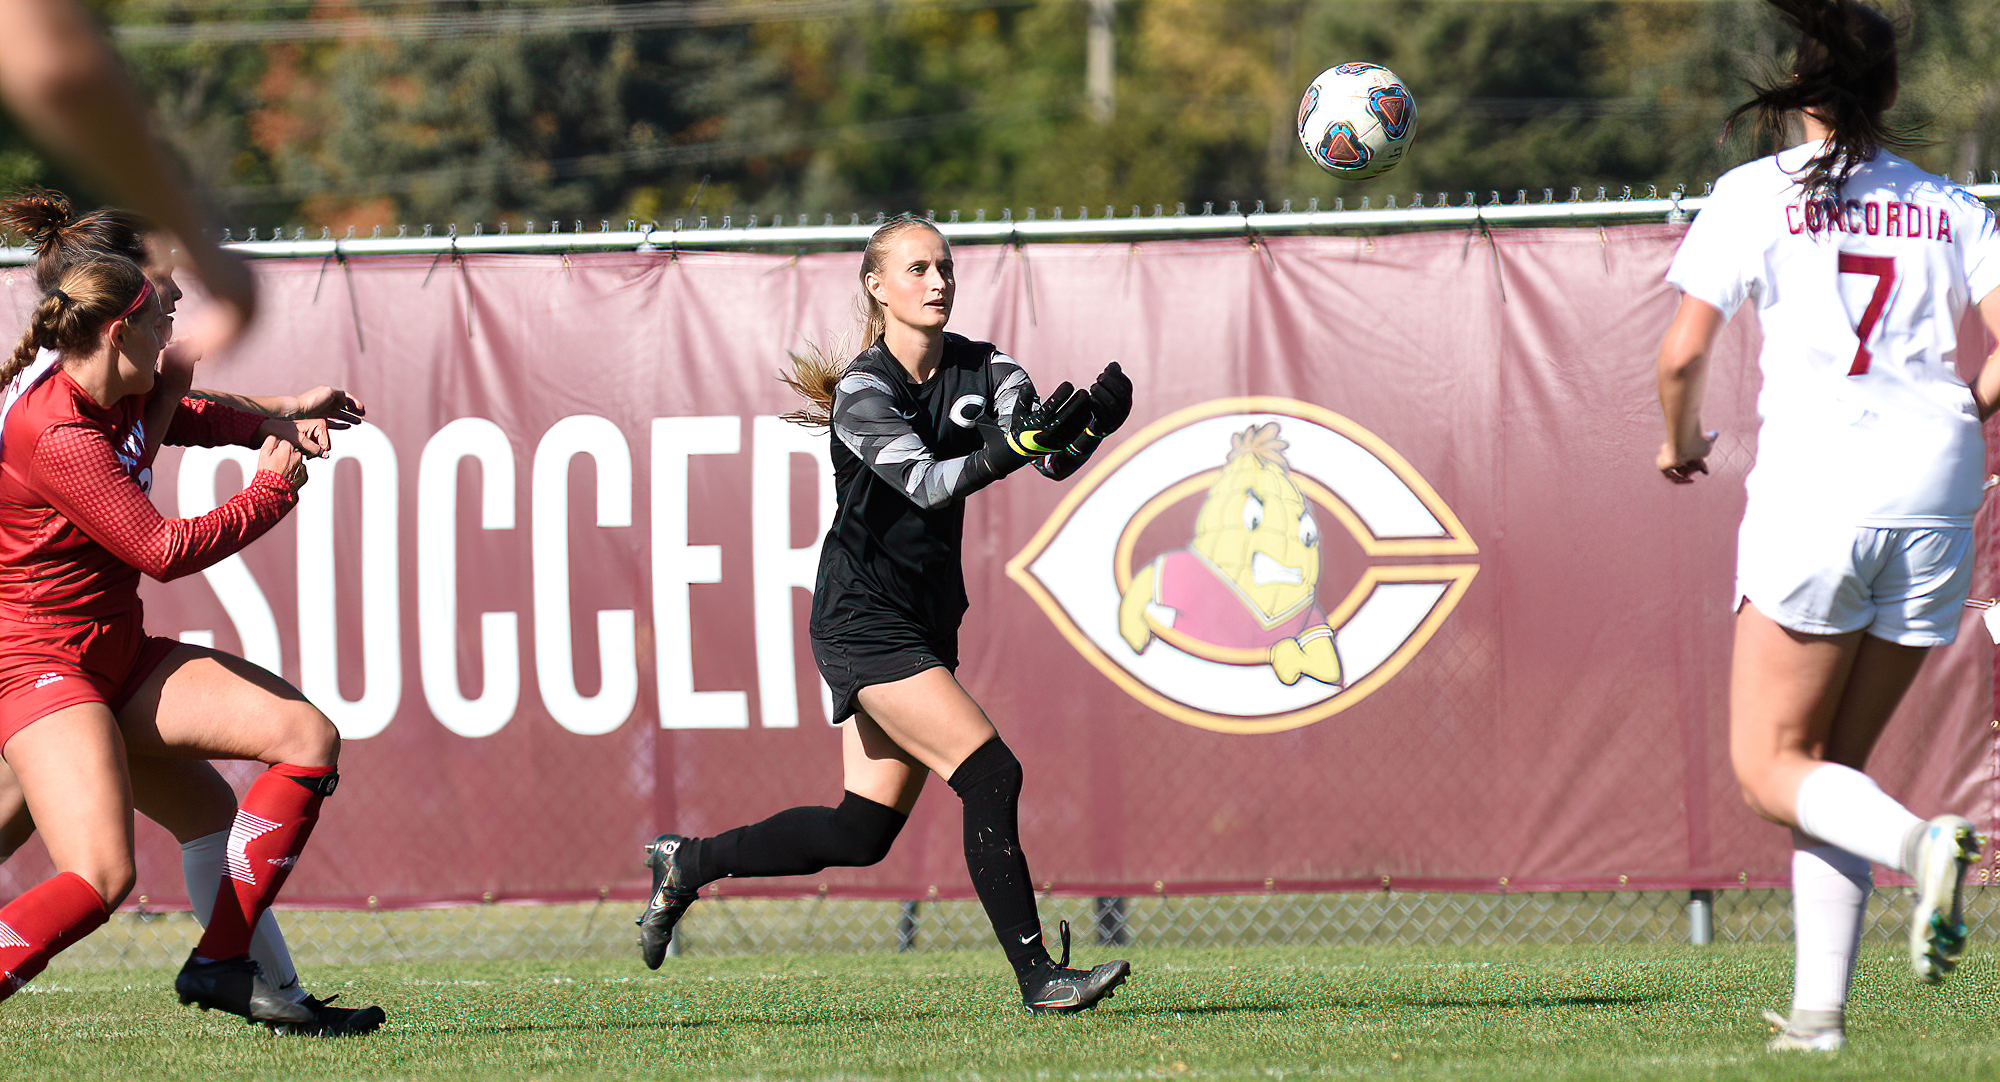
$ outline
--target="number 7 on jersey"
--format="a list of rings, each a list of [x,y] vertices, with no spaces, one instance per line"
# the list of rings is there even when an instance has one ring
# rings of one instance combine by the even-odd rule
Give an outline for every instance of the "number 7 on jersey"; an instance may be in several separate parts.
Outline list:
[[[1869,372],[1872,356],[1866,344],[1881,317],[1896,278],[1895,257],[1867,256],[1843,252],[1839,255],[1838,272],[1843,275],[1852,274],[1876,277],[1877,281],[1869,301],[1855,330],[1858,340],[1856,352],[1848,376],[1857,376]]]

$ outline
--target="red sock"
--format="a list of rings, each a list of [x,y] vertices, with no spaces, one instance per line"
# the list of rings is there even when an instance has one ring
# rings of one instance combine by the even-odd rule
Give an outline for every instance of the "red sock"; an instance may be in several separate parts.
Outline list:
[[[227,874],[221,882],[213,914],[194,953],[206,959],[227,959],[247,955],[254,926],[274,899],[308,839],[322,801],[322,783],[334,775],[334,767],[304,767],[277,763],[256,779],[243,800],[229,834],[225,852]]]
[[[110,914],[97,890],[79,875],[65,872],[39,884],[0,909],[0,1001],[4,999],[41,972],[51,958],[104,923]]]

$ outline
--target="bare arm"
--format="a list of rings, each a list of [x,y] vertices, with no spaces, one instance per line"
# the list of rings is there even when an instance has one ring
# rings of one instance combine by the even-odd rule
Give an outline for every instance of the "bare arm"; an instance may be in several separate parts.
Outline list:
[[[1982,422],[2000,409],[2000,345],[1985,360],[1972,386],[1972,392]],[[1995,289],[1979,302],[1981,317],[1989,335],[2000,343],[2000,289]]]
[[[1690,483],[1694,472],[1706,473],[1705,459],[1711,448],[1712,436],[1702,430],[1699,413],[1713,341],[1725,321],[1720,311],[1710,304],[1684,295],[1680,307],[1661,342],[1657,372],[1658,390],[1667,434],[1656,460],[1656,466],[1671,482]]]
[[[257,398],[194,390],[177,403],[179,409],[168,418],[173,423],[205,410],[239,419],[256,419],[255,428],[241,432],[233,430],[219,437],[190,426],[184,428],[176,423],[174,430],[163,430],[162,437],[168,444],[210,446],[227,445],[256,446],[266,437],[274,437],[295,447],[308,458],[323,458],[330,450],[329,421],[321,418],[292,419],[278,409],[293,409],[296,398]]]
[[[358,399],[339,388],[321,386],[297,395],[271,396],[250,396],[206,389],[192,390],[193,396],[222,404],[244,412],[261,414],[268,417],[295,420],[324,419],[330,428],[339,429],[350,427],[365,419],[365,407]]]
[[[294,446],[308,458],[324,457],[331,449],[330,431],[348,428],[365,418],[364,404],[338,387],[320,386],[294,396],[245,396],[216,391],[191,389],[197,355],[186,342],[176,341],[163,353],[147,415],[148,450],[156,450],[173,426],[178,413],[212,404],[234,412],[262,419],[253,439],[245,437],[244,445],[252,446],[271,435]],[[170,441],[186,443],[187,439]]]
[[[112,201],[131,208],[177,239],[214,300],[193,318],[190,336],[212,351],[233,341],[254,314],[255,288],[247,268],[208,237],[189,185],[151,136],[142,106],[117,58],[80,3],[75,0],[33,0],[29,2],[0,2],[0,96],[33,139]]]

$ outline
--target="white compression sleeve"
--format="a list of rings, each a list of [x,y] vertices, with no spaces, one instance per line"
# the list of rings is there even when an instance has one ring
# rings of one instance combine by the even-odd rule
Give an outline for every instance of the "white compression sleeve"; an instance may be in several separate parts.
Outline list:
[[[1796,957],[1793,1014],[1803,1011],[1844,1011],[1872,882],[1868,860],[1795,831],[1792,867]]]
[[[183,869],[192,911],[203,928],[208,924],[223,878],[228,830],[223,830],[181,845]],[[294,965],[274,912],[266,909],[253,932],[249,953],[260,965],[266,980],[295,1002],[302,1002],[306,995],[300,984]]]
[[[1826,763],[1809,772],[1800,784],[1795,800],[1798,828],[1815,838],[1886,867],[1902,870],[1904,840],[1912,829],[1922,826],[1922,821],[1881,790],[1867,775],[1840,764]]]
[[[224,830],[181,844],[183,870],[191,908],[198,923],[205,928],[210,920],[225,866],[225,849],[229,831]]]

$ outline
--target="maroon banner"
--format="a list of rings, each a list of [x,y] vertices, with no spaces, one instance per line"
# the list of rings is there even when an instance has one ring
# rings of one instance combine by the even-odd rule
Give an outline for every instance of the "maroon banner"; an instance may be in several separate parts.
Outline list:
[[[1285,890],[1720,887],[1785,881],[1789,840],[1743,807],[1728,765],[1726,703],[1735,531],[1755,442],[1756,318],[1737,318],[1719,344],[1704,420],[1724,433],[1706,479],[1678,488],[1657,477],[1653,355],[1677,298],[1659,279],[1680,227],[1084,245],[959,247],[957,332],[999,343],[1046,388],[1120,360],[1139,387],[1134,419],[1065,484],[1024,472],[971,498],[966,521],[969,614],[959,675],[1024,761],[1023,833],[1035,877],[1057,891],[1120,894]],[[826,437],[777,420],[796,404],[775,374],[800,342],[852,333],[858,256],[679,253],[261,262],[265,315],[238,357],[204,365],[199,386],[269,394],[336,382],[366,401],[371,424],[339,435],[292,518],[238,558],[146,593],[151,630],[240,653],[295,682],[346,734],[342,778],[284,901],[330,906],[635,896],[646,888],[639,847],[663,829],[704,834],[840,795],[839,732],[828,725],[804,627],[819,537],[831,508]],[[1995,810],[1993,643],[1972,611],[1958,645],[1937,651],[1877,753],[1871,772],[1920,814],[1958,811],[1991,828]],[[726,882],[729,894],[968,895],[954,795],[936,783],[885,863],[794,880]],[[239,486],[251,451],[192,449],[162,456],[153,495],[168,514],[200,514]],[[177,852],[161,830],[144,828],[139,890],[154,907],[183,899]],[[49,869],[38,847],[8,863],[0,890],[17,891]],[[2,282],[17,327],[32,286],[18,270]],[[1975,597],[1994,596],[1984,520]]]

